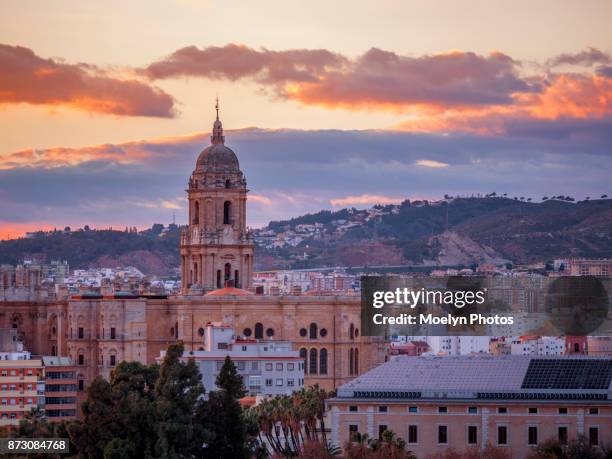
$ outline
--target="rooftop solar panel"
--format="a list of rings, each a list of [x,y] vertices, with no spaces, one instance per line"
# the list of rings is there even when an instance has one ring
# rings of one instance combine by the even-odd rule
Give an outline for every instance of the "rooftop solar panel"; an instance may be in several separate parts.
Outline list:
[[[607,389],[612,379],[612,359],[532,359],[529,365],[521,386],[522,389]]]

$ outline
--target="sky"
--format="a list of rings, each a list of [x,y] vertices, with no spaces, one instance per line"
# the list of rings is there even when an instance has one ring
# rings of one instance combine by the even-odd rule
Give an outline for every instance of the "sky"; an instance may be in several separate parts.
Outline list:
[[[250,190],[248,222],[252,227],[318,210],[399,202],[405,199],[438,199],[445,194],[464,195],[493,192],[537,198],[561,194],[582,198],[611,194],[612,163],[612,3],[608,1],[360,1],[310,2],[206,0],[103,2],[0,1],[0,239],[19,236],[30,230],[88,226],[100,228],[147,227],[153,223],[186,222],[186,183],[200,151],[206,146],[214,117],[214,99],[219,95],[227,145],[237,153]]]

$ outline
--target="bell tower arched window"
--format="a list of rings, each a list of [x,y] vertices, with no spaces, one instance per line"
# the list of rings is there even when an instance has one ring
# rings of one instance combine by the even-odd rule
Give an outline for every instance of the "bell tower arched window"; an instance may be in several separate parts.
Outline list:
[[[223,224],[231,224],[231,211],[232,205],[230,201],[225,201],[224,203],[223,220]]]
[[[193,212],[192,224],[199,224],[199,215],[200,211],[199,206],[199,201],[196,200],[194,203]]]
[[[230,280],[231,276],[231,265],[230,263],[226,263],[224,266],[224,281],[226,281]]]
[[[230,179],[226,179],[225,182],[225,188],[227,189],[231,188],[231,183]]]

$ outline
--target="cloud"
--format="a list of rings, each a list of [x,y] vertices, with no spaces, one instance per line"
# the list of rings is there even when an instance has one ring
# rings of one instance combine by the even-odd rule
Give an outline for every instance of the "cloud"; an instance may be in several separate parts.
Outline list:
[[[431,160],[424,159],[420,159],[415,162],[416,165],[425,167],[434,168],[444,168],[449,166],[449,164],[443,162]]]
[[[107,75],[103,70],[92,65],[80,64],[68,64],[38,56],[29,48],[0,44],[0,104],[14,104],[21,103],[51,106],[62,105],[89,112],[125,116],[175,117],[173,97],[160,89],[135,79],[121,79]]]
[[[609,54],[592,47],[589,47],[584,50],[577,53],[567,53],[561,54],[549,60],[549,65],[552,66],[568,65],[589,67],[598,64],[606,64],[612,62],[612,58]]]
[[[234,81],[243,78],[254,78],[262,83],[275,84],[283,84],[289,82],[297,82],[312,81],[329,68],[340,68],[347,62],[346,58],[338,54],[322,49],[311,50],[299,49],[280,51],[273,51],[263,48],[259,50],[236,44],[229,44],[223,47],[217,47],[213,46],[202,49],[192,46],[186,47],[178,50],[166,58],[149,65],[143,72],[151,78],[158,79],[186,76],[207,77],[213,79],[226,79]]]
[[[530,92],[538,89],[538,83],[521,78],[518,73],[518,63],[503,53],[494,52],[486,56],[460,51],[416,57],[405,56],[375,48],[354,59],[322,49],[311,50],[295,49],[281,51],[259,50],[240,45],[230,44],[223,47],[211,47],[200,49],[193,46],[180,49],[169,56],[148,66],[143,73],[154,79],[187,76],[234,80],[249,78],[267,87],[272,87],[277,97],[299,101],[304,104],[355,109],[373,107],[403,110],[409,107],[428,108],[445,106],[458,107],[510,103],[515,92]]]
[[[341,198],[334,198],[330,199],[330,204],[335,207],[365,206],[370,206],[378,204],[399,204],[406,198],[401,198],[379,195],[362,194],[357,196],[348,196]]]

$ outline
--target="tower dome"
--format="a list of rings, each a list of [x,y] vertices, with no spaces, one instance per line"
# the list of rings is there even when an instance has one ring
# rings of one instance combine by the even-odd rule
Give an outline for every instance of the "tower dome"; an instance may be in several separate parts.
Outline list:
[[[214,172],[225,173],[240,172],[239,163],[236,154],[229,148],[224,145],[225,140],[222,123],[219,118],[219,105],[217,99],[216,107],[217,115],[213,127],[211,138],[211,145],[204,149],[200,154],[196,163],[196,171],[201,172]]]

